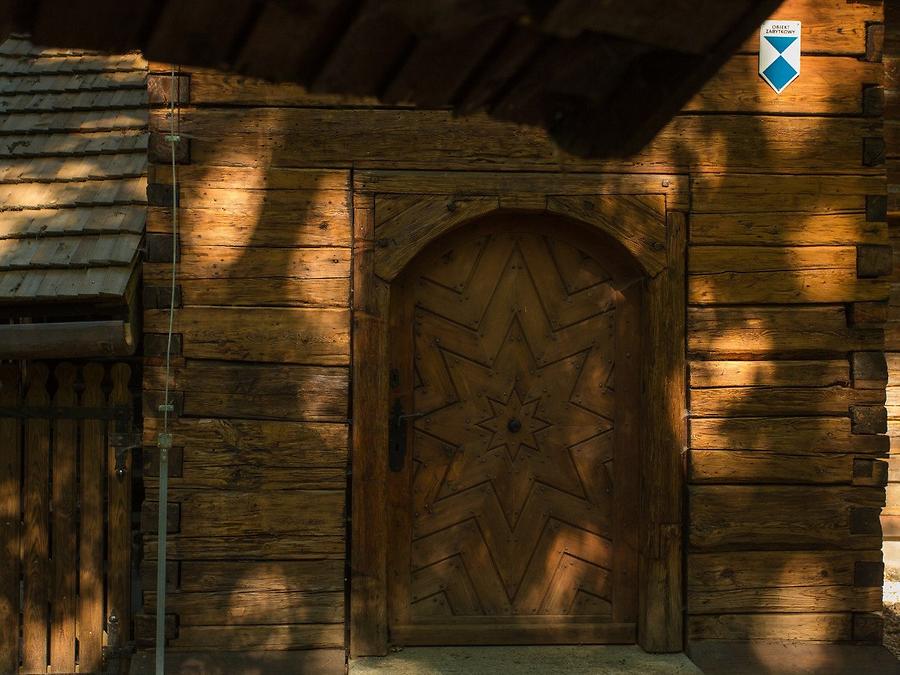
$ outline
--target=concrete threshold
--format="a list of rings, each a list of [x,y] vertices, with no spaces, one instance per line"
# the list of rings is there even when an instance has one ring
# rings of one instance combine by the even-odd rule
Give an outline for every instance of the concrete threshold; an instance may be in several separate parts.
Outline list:
[[[407,648],[383,657],[368,657],[350,660],[349,675],[545,675],[563,674],[568,675],[609,675],[629,673],[639,673],[649,675],[698,675],[702,672],[683,654],[648,654],[636,646],[537,646],[479,647],[427,647]]]

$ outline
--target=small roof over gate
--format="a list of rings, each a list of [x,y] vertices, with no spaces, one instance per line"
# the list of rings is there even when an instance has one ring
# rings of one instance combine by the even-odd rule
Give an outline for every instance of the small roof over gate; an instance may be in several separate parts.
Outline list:
[[[41,303],[99,302],[122,305],[136,269],[145,224],[148,108],[146,89],[147,64],[139,54],[110,56],[82,50],[41,49],[19,36],[0,44],[0,260],[0,304],[23,316],[40,310]]]

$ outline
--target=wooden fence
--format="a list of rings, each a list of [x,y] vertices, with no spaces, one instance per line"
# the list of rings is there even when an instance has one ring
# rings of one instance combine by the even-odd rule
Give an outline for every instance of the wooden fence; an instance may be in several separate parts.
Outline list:
[[[24,365],[0,365],[0,673],[75,673],[113,672],[130,637],[130,562],[131,461],[133,402],[129,389],[130,367],[125,363],[77,365],[62,362],[52,368],[42,362]]]

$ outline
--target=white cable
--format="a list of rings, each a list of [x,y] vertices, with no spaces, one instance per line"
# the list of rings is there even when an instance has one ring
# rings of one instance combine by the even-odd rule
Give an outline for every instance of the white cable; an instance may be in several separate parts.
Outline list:
[[[158,438],[159,466],[157,580],[156,633],[155,670],[157,675],[165,675],[165,623],[166,577],[167,500],[168,484],[168,452],[172,445],[172,437],[168,430],[169,412],[174,408],[169,399],[171,364],[171,354],[174,320],[177,275],[178,209],[178,192],[176,158],[176,144],[179,140],[176,130],[175,110],[176,92],[176,71],[173,64],[171,75],[170,98],[169,104],[171,160],[172,184],[172,253],[171,286],[165,367],[164,395],[162,408],[163,416],[163,429]]]

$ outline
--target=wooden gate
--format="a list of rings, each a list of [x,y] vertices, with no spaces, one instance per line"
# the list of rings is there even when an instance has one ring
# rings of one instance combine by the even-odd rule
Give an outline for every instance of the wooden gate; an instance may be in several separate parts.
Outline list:
[[[130,524],[131,498],[130,449],[133,445],[133,401],[129,390],[130,370],[128,364],[60,364],[29,363],[24,367],[0,364],[0,608],[0,673],[48,673],[98,673],[105,665],[113,672],[130,633]]]

